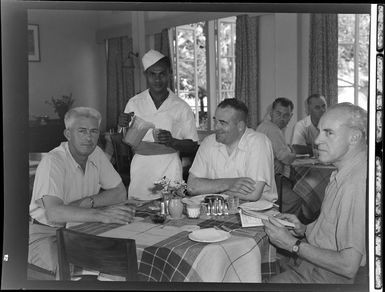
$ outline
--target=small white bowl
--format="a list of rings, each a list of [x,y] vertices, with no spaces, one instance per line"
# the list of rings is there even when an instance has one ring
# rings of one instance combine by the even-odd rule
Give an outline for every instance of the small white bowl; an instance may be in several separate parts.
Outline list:
[[[187,214],[188,218],[199,218],[200,214],[200,205],[187,205],[186,207],[187,211]]]

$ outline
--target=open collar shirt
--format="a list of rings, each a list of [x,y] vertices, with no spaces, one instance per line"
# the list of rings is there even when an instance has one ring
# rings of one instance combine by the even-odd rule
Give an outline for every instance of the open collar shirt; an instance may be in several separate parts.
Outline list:
[[[282,160],[286,158],[292,152],[287,144],[284,133],[278,126],[271,121],[266,119],[257,127],[256,131],[265,134],[269,138],[271,142],[274,155],[274,159],[276,166],[279,171],[277,172],[282,172],[283,168],[283,164]]]
[[[42,202],[42,197],[46,195],[57,197],[67,204],[85,197],[91,196],[99,193],[100,189],[110,189],[115,187],[121,182],[121,178],[107,158],[103,151],[97,146],[93,152],[89,156],[86,165],[85,172],[75,160],[71,154],[68,146],[68,142],[62,142],[60,145],[45,155],[37,167],[32,196],[29,208],[31,217],[46,225],[58,226],[51,222],[48,222]]]
[[[126,113],[133,112],[146,121],[154,123],[156,128],[162,129],[170,131],[173,137],[177,139],[190,139],[194,141],[198,141],[198,136],[193,113],[189,105],[170,90],[168,88],[169,95],[157,110],[148,89],[132,97],[128,102],[124,111]],[[149,129],[142,141],[155,142],[152,133],[152,129]]]
[[[268,138],[263,134],[257,132],[252,129],[247,128],[237,146],[229,156],[225,145],[216,141],[215,134],[210,135],[203,140],[198,150],[193,163],[190,169],[190,173],[197,177],[212,179],[244,177],[249,177],[256,181],[266,182],[261,197],[266,200],[273,201],[277,199],[277,193],[274,176],[273,155],[272,147]]]
[[[341,251],[345,249],[352,248],[362,255],[361,266],[366,265],[366,209],[367,187],[367,155],[366,151],[362,151],[352,159],[348,160],[344,166],[340,169],[335,171],[331,174],[330,181],[325,191],[325,196],[318,219],[307,226],[306,235],[309,243],[315,246],[336,251]],[[338,275],[321,268],[315,266],[314,270],[317,275],[329,281],[329,278],[337,279],[341,278],[344,282],[349,281]]]
[[[313,145],[315,140],[318,136],[319,132],[318,128],[313,125],[310,115],[308,115],[308,116],[301,120],[296,123],[294,127],[293,132],[291,143],[291,144],[302,145]]]

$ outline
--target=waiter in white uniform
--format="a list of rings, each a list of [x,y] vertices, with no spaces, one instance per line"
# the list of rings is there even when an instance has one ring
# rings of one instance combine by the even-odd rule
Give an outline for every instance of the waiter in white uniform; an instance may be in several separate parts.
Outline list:
[[[129,99],[124,111],[119,117],[119,127],[127,127],[132,117],[127,113],[132,113],[146,121],[154,123],[158,133],[156,143],[154,140],[153,129],[148,130],[142,141],[137,147],[133,149],[135,154],[131,163],[131,178],[128,190],[128,197],[141,200],[152,200],[160,197],[160,194],[152,191],[154,187],[154,182],[165,176],[170,179],[178,180],[182,180],[182,166],[179,153],[193,153],[197,148],[198,136],[193,113],[189,105],[171,91],[168,87],[171,71],[171,66],[170,59],[166,56],[154,50],[150,50],[143,56],[142,61],[147,82],[148,89]]]

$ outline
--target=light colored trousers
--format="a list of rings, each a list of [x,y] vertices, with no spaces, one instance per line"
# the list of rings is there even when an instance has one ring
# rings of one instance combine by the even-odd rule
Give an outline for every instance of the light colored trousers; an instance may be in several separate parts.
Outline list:
[[[30,263],[52,272],[58,276],[57,272],[58,268],[58,262],[57,245],[56,232],[57,228],[36,224],[32,224],[30,221],[29,226],[29,242],[28,263]]]

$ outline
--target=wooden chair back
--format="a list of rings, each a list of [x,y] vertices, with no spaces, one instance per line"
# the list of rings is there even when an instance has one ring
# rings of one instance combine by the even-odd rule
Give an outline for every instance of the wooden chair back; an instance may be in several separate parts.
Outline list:
[[[278,196],[277,202],[276,203],[279,207],[279,212],[282,212],[282,198],[283,184],[284,176],[278,173],[275,174],[275,179]]]
[[[103,273],[123,277],[128,281],[133,281],[137,280],[138,264],[137,266],[136,241],[132,239],[125,239],[104,237],[87,234],[63,228],[58,228],[57,233],[58,256],[59,262],[59,280],[71,280],[70,264],[87,269],[95,270]]]
[[[28,263],[27,270],[27,279],[30,280],[55,280],[55,274],[52,272],[35,265],[30,263]]]

